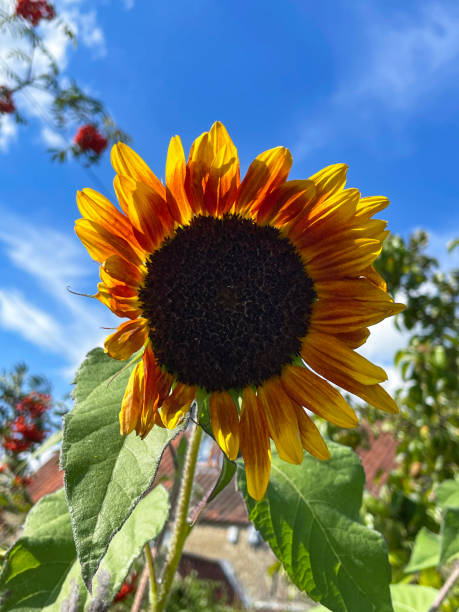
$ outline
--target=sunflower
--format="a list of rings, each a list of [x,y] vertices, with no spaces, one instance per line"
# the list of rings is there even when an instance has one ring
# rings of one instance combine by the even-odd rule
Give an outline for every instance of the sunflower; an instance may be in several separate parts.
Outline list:
[[[284,461],[301,464],[304,449],[319,459],[328,459],[329,451],[309,414],[313,413],[340,427],[355,427],[358,418],[334,384],[391,414],[398,411],[395,403],[379,383],[387,379],[386,372],[353,350],[364,344],[369,334],[368,327],[404,309],[387,294],[385,283],[372,266],[387,235],[386,222],[371,217],[389,204],[385,197],[362,197],[357,189],[345,189],[347,165],[331,165],[305,180],[287,180],[292,162],[291,153],[281,146],[264,152],[253,161],[241,183],[237,151],[224,126],[218,122],[193,142],[187,162],[179,136],[172,137],[167,155],[165,186],[134,151],[121,142],[113,147],[114,186],[121,210],[91,188],[78,193],[77,202],[83,218],[76,221],[76,232],[94,260],[101,264],[97,298],[125,321],[104,341],[107,354],[122,361],[140,352],[125,392],[120,413],[121,433],[145,436],[154,425],[173,428],[185,417],[196,397],[208,399],[211,426],[216,441],[231,461],[241,452],[245,465],[249,495],[258,500],[264,496],[269,478],[271,461],[270,438]]]

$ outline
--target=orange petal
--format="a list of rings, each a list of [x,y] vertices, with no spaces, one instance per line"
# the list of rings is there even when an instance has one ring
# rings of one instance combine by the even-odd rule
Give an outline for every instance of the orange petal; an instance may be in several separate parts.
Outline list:
[[[245,465],[248,492],[251,497],[258,501],[264,496],[268,485],[271,465],[271,457],[268,428],[264,417],[263,410],[259,405],[254,391],[250,387],[246,387],[243,392],[242,401],[242,407],[240,421],[240,446]]]
[[[168,429],[174,429],[185,417],[190,410],[191,404],[195,397],[195,388],[184,384],[178,383],[171,395],[168,396],[163,402],[161,406],[161,417],[164,424]]]
[[[133,178],[136,182],[141,182],[151,187],[157,194],[165,199],[165,187],[154,174],[148,166],[137,153],[136,153],[126,144],[119,142],[113,146],[111,153],[112,166],[118,174]]]
[[[282,228],[288,223],[295,221],[297,217],[303,213],[305,209],[314,199],[316,192],[315,186],[312,182],[305,180],[292,180],[281,184],[279,187],[269,193],[261,202],[256,212],[258,224],[271,223],[277,227]]]
[[[330,458],[330,453],[319,431],[313,422],[300,405],[293,403],[295,408],[301,440],[303,448],[318,459],[325,460]]]
[[[354,349],[359,347],[363,345],[367,339],[371,332],[366,328],[361,328],[363,329],[358,329],[351,332],[345,332],[335,335],[340,341],[345,343],[349,348]]]
[[[405,307],[403,304],[393,303],[389,301],[366,301],[341,299],[335,300],[331,298],[320,300],[314,304],[313,312],[310,320],[310,324],[313,329],[327,334],[342,333],[373,325],[383,320],[388,317],[401,312]]]
[[[269,431],[279,453],[279,457],[285,461],[295,464],[300,464],[303,459],[303,451],[299,436],[298,426],[298,422],[293,405],[289,398],[284,391],[279,379],[275,380],[269,380],[257,389],[257,395],[264,410]]]
[[[136,319],[142,315],[141,305],[137,296],[125,298],[112,295],[111,289],[106,287],[102,282],[98,286],[98,292],[94,297],[110,309],[113,313],[122,318],[126,317],[132,319]]]
[[[124,395],[119,416],[120,424],[120,433],[126,435],[132,432],[136,427],[142,411],[143,401],[144,377],[144,369],[143,362],[139,361],[136,365],[131,373]]]
[[[373,196],[371,197],[366,197],[362,198],[357,206],[356,216],[359,218],[369,218],[378,212],[384,209],[389,205],[389,201],[386,197],[380,196]]]
[[[92,258],[101,263],[112,255],[119,255],[134,265],[138,266],[142,263],[141,260],[130,244],[122,237],[114,234],[101,225],[88,219],[78,219],[75,223],[75,230],[78,236],[85,246]]]
[[[193,213],[185,190],[186,164],[183,147],[179,136],[174,136],[170,142],[167,156],[166,167],[166,200],[173,218],[180,224],[186,224],[191,218]]]
[[[121,360],[126,360],[134,353],[140,349],[145,343],[148,335],[147,320],[142,318],[131,321],[127,321],[123,323],[118,327],[117,331],[107,337],[105,341],[105,350],[110,357]]]
[[[387,375],[383,369],[373,364],[361,355],[356,353],[345,344],[334,337],[329,335],[317,332],[311,330],[303,341],[303,344],[301,353],[304,360],[314,369],[327,378],[333,380],[328,374],[332,375],[336,372],[340,372],[352,379],[365,385],[374,385],[387,379]]]
[[[317,199],[322,200],[342,190],[345,185],[348,166],[345,164],[336,164],[326,167],[307,179],[311,181],[315,184],[317,191]]]
[[[136,288],[142,283],[146,272],[144,266],[140,267],[133,265],[118,255],[113,255],[104,261],[102,267],[105,272],[112,278],[131,287]]]
[[[137,423],[136,432],[143,437],[147,435],[151,429],[155,424],[164,427],[159,412],[159,405],[169,393],[171,380],[169,380],[169,386],[164,385],[164,376],[170,377],[168,374],[164,375],[156,363],[150,343],[148,343],[143,355],[143,359],[145,375],[144,392],[144,400],[141,417]]]
[[[393,299],[384,291],[376,286],[368,280],[364,278],[357,278],[355,279],[333,280],[324,280],[315,283],[314,288],[319,299],[348,299],[359,300],[365,302],[377,302],[386,301],[392,303]]]
[[[212,429],[218,444],[230,460],[236,459],[239,451],[239,420],[237,408],[230,394],[226,392],[213,392],[210,398],[210,413]]]
[[[132,236],[132,228],[130,223],[126,216],[121,213],[109,200],[99,193],[91,189],[86,188],[77,192],[77,204],[81,214],[85,218],[94,221],[103,226],[111,232],[123,237]]]
[[[239,185],[239,161],[237,155],[229,146],[225,145],[218,152],[215,157],[209,170],[209,174],[204,193],[204,209],[207,213],[220,216],[227,212],[233,204]]]
[[[386,292],[387,286],[385,281],[376,271],[373,266],[369,266],[360,272],[361,274],[366,277],[369,281],[382,290]]]
[[[371,239],[367,240],[353,240],[348,244],[337,244],[335,251],[331,252],[330,254],[311,258],[312,249],[300,249],[302,255],[306,260],[308,274],[316,281],[324,280],[349,276],[357,276],[377,258],[382,250],[382,246],[380,241]]]
[[[240,186],[237,196],[237,200],[235,204],[235,213],[245,215],[257,209],[268,193],[277,187],[287,179],[292,163],[292,157],[288,149],[282,147],[278,147],[264,152],[257,157],[251,164],[248,169],[247,173]]]
[[[286,366],[283,370],[281,377],[281,381],[288,395],[298,404],[307,408],[321,417],[338,426],[346,428],[351,428],[356,426],[358,422],[356,414],[337,390],[332,387],[327,381],[319,377],[309,370],[300,366]]]

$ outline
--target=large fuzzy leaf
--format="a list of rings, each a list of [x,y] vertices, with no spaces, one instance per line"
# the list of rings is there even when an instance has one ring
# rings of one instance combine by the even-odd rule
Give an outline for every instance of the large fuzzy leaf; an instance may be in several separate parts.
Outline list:
[[[123,527],[114,537],[95,577],[94,597],[90,596],[82,581],[73,538],[71,522],[63,489],[42,499],[29,513],[23,534],[8,552],[0,578],[1,611],[6,612],[10,610],[25,612],[40,610],[51,612],[70,610],[77,612],[106,609],[123,582],[133,561],[140,554],[144,544],[160,532],[168,516],[168,497],[164,488],[158,486],[140,502]]]
[[[331,460],[322,462],[307,454],[300,466],[288,464],[280,460],[277,453],[273,453],[271,478],[266,495],[259,503],[248,496],[244,470],[239,468],[239,484],[246,500],[250,518],[281,562],[295,584],[317,601],[321,602],[335,612],[355,612],[359,610],[379,612],[391,612],[392,608],[389,590],[390,572],[385,543],[378,533],[363,526],[359,521],[359,509],[361,504],[364,481],[364,473],[358,457],[351,449],[330,442]]]
[[[110,358],[99,348],[90,353],[77,374],[75,392],[75,408],[65,417],[61,462],[65,472],[65,487],[83,579],[88,588],[111,539],[122,526],[136,505],[151,485],[164,449],[177,432],[155,427],[144,440],[134,434],[127,436],[120,436],[118,415],[122,399],[132,367]]]

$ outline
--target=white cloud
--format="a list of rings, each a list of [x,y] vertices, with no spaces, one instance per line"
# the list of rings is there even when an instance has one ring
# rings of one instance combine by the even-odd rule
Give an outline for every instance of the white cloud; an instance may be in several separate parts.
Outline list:
[[[370,44],[368,55],[369,59],[365,74],[356,87],[347,87],[344,96],[374,98],[387,106],[400,109],[409,107],[437,88],[439,84],[447,85],[450,78],[459,73],[459,38],[457,34],[459,30],[459,5],[455,2],[435,2],[418,3],[416,14],[391,13],[391,21],[385,16],[370,14],[371,19],[367,26],[367,39]]]
[[[316,114],[304,119],[295,118],[295,133],[300,134],[292,148],[296,161],[304,159],[315,151],[329,145],[332,139],[340,138],[366,140],[369,146],[381,147],[381,130],[397,135],[389,141],[393,152],[407,154],[411,146],[409,140],[404,133],[407,119],[430,104],[436,96],[442,95],[453,87],[457,90],[459,71],[459,4],[454,0],[429,0],[409,6],[402,3],[397,9],[386,11],[381,8],[374,9],[369,3],[354,3],[353,9],[361,37],[360,44],[363,52],[359,54],[344,53],[340,69],[341,79]]]
[[[106,45],[103,31],[97,22],[97,12],[93,9],[84,7],[91,6],[87,0],[63,0],[55,3],[58,16],[76,35],[83,46],[90,50],[94,58],[106,56]],[[71,50],[75,48],[73,41],[69,38],[62,24],[57,20],[48,21],[42,20],[37,28],[45,48],[49,51],[62,75],[67,67]],[[16,36],[12,30],[4,28],[0,33],[0,84],[12,87],[16,84],[4,66],[24,77],[25,67],[22,60],[8,57],[12,49],[17,49],[26,54],[30,54],[30,42],[25,38]],[[49,108],[53,98],[50,92],[27,88],[15,94],[15,102],[20,112],[26,116],[38,118],[44,125],[50,125]],[[8,116],[0,125],[0,151],[6,151],[17,133],[17,127]],[[48,73],[50,64],[49,57],[40,50],[35,49],[33,66],[35,74]],[[14,11],[14,3],[9,0],[0,0],[0,9],[11,15]],[[47,132],[41,132],[47,145],[46,137],[50,135],[50,127]]]
[[[134,7],[135,1],[136,0],[123,0],[123,4],[126,10],[130,10]]]
[[[119,323],[118,319],[94,300],[72,294],[68,290],[69,286],[77,290],[86,288],[88,282],[92,285],[94,280],[88,281],[90,266],[87,256],[77,239],[50,228],[30,225],[17,216],[1,210],[4,222],[0,228],[0,243],[3,243],[7,257],[13,265],[37,281],[50,304],[51,315],[38,308],[33,302],[35,296],[33,292],[25,295],[15,290],[0,288],[0,324],[9,329],[16,331],[28,340],[41,347],[47,348],[62,355],[67,363],[62,372],[69,379],[86,353],[96,345],[101,345],[107,333],[102,327],[116,327]]]
[[[17,138],[17,133],[18,127],[14,120],[11,116],[7,115],[6,116],[2,116],[0,126],[0,152],[7,152],[11,143]]]
[[[62,135],[46,126],[41,129],[41,135],[42,139],[46,145],[52,148],[64,148],[67,144],[66,140],[62,136]]]
[[[29,304],[21,293],[14,289],[0,289],[0,324],[6,329],[17,332],[22,336],[33,343],[41,347],[55,350],[61,344],[61,335],[59,326],[51,317],[41,310]]]

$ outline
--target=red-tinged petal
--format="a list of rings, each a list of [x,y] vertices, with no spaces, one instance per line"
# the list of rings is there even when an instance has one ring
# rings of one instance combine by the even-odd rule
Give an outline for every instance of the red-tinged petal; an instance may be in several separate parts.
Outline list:
[[[127,359],[144,345],[148,336],[147,319],[140,318],[135,320],[122,323],[115,332],[107,337],[105,341],[105,349],[109,356],[116,359],[123,360]]]
[[[102,266],[104,271],[113,279],[136,289],[143,281],[146,271],[144,266],[139,267],[130,263],[118,255],[112,255],[106,260],[104,262]]]
[[[210,398],[210,413],[212,429],[216,440],[220,447],[230,460],[236,460],[239,450],[239,419],[237,409],[233,399],[229,393],[225,392],[213,392]]]
[[[126,435],[132,432],[136,427],[142,411],[143,403],[144,375],[143,361],[139,361],[134,368],[129,379],[122,402],[119,418],[120,422],[120,431],[121,435]]]
[[[259,224],[271,223],[281,229],[295,220],[314,199],[316,192],[314,184],[306,180],[291,180],[283,183],[278,187],[269,193],[261,202],[256,212],[257,222]]]
[[[301,353],[304,360],[315,370],[319,372],[329,380],[333,380],[333,376],[336,372],[341,373],[350,379],[365,385],[372,385],[387,380],[387,376],[384,370],[370,362],[360,354],[356,353],[345,344],[339,341],[336,337],[317,332],[311,330],[303,341],[303,344]]]
[[[142,182],[149,186],[165,199],[165,187],[154,174],[148,166],[139,155],[132,150],[128,145],[120,142],[114,145],[111,152],[111,159],[113,167],[118,174],[130,177],[138,182]]]
[[[305,450],[320,460],[326,460],[330,458],[330,453],[319,431],[311,419],[306,413],[304,409],[299,405],[293,402],[295,408],[302,445]]]
[[[192,403],[195,397],[195,388],[184,384],[178,383],[171,395],[170,395],[162,402],[161,409],[161,417],[164,424],[168,429],[174,429],[185,417],[189,411]]]
[[[121,213],[109,200],[99,193],[91,189],[86,188],[77,192],[77,204],[81,214],[85,218],[94,221],[108,229],[110,231],[124,237],[132,235],[132,228],[130,223],[126,216]]]
[[[240,421],[240,448],[244,460],[246,475],[248,492],[251,497],[258,501],[264,496],[268,485],[271,466],[271,455],[268,429],[264,415],[263,410],[259,405],[255,394],[250,387],[246,387],[243,392],[242,401],[242,407]]]
[[[263,200],[271,191],[277,187],[287,179],[292,163],[292,157],[288,149],[282,147],[278,147],[264,152],[257,157],[251,164],[240,186],[234,208],[234,212],[244,215],[250,214],[252,210],[257,210]]]
[[[307,408],[319,416],[338,426],[346,428],[351,428],[356,426],[358,422],[356,414],[337,390],[330,385],[327,381],[321,378],[306,368],[299,366],[287,366],[282,370],[281,381],[287,393],[292,399],[296,403]]]
[[[279,380],[270,379],[257,389],[257,396],[264,410],[269,431],[279,453],[279,457],[285,461],[295,464],[300,464],[303,459],[303,452],[300,440],[298,426],[298,422],[293,405],[289,397],[285,392]]]
[[[170,142],[167,156],[166,167],[166,200],[173,218],[180,224],[186,224],[191,219],[193,212],[185,190],[186,166],[185,156],[182,144],[179,136],[174,136]]]
[[[120,236],[112,233],[101,225],[88,219],[78,219],[75,223],[75,230],[78,236],[85,246],[92,258],[101,263],[112,255],[119,255],[134,265],[139,266],[142,262],[138,254],[132,247],[130,243]]]

